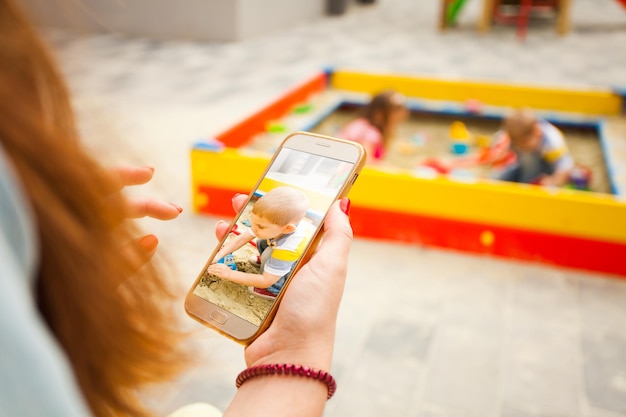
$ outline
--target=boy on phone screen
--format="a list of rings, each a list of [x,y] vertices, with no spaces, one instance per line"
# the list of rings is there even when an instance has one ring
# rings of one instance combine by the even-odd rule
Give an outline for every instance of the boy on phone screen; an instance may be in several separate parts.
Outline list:
[[[315,229],[313,225],[304,219],[308,208],[308,200],[305,194],[296,188],[285,186],[281,186],[273,189],[262,196],[254,204],[250,213],[250,227],[244,230],[237,236],[226,243],[218,252],[208,270],[211,275],[237,283],[253,287],[256,294],[267,297],[274,297],[279,293],[296,262],[300,258],[313,234]],[[233,270],[217,261],[226,255],[236,250],[255,239],[259,254],[252,256],[251,262],[259,266],[261,270],[259,274]]]

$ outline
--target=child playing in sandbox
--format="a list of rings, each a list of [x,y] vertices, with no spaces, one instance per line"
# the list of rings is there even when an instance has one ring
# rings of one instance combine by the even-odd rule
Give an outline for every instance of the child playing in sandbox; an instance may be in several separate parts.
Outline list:
[[[285,186],[281,186],[271,190],[258,199],[252,207],[250,214],[250,227],[245,229],[237,236],[226,243],[216,254],[214,262],[208,268],[209,273],[220,278],[251,287],[255,294],[268,298],[273,298],[279,293],[297,261],[302,254],[314,232],[314,226],[304,219],[308,208],[308,200],[305,194],[296,188]],[[249,273],[230,269],[228,266],[215,262],[255,239],[259,255],[253,255],[250,262],[260,267],[260,273]]]
[[[408,118],[408,110],[405,103],[405,99],[403,95],[397,92],[390,90],[386,90],[374,96],[365,108],[362,116],[350,122],[339,132],[338,136],[342,138],[360,143],[365,148],[369,164],[383,159],[385,151],[396,133],[397,126]]]
[[[518,109],[513,112],[505,119],[502,132],[500,132],[498,140],[510,142],[510,148],[517,155],[517,161],[507,168],[497,176],[498,180],[554,186],[564,186],[570,182],[570,174],[574,168],[574,161],[569,152],[563,134],[554,126],[545,120],[539,120],[530,109]]]

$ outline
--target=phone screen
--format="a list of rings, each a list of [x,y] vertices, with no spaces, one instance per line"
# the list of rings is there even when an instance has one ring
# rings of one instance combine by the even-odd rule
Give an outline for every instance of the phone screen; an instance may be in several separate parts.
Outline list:
[[[317,233],[329,208],[336,200],[354,173],[356,161],[348,161],[299,149],[290,148],[288,140],[279,150],[245,206],[240,213],[221,247],[202,274],[193,291],[195,295],[244,320],[254,326],[260,326],[270,310]]]

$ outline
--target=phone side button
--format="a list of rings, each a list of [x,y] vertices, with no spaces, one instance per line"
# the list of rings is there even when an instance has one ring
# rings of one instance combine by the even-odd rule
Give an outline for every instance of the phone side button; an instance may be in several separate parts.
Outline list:
[[[219,311],[215,310],[210,313],[209,318],[214,321],[220,324],[224,324],[227,320],[228,319],[227,315]]]

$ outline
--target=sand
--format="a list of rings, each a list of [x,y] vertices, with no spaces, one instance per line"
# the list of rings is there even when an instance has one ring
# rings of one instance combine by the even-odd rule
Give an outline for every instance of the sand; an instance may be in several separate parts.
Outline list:
[[[482,135],[490,136],[497,132],[500,126],[500,121],[465,117],[412,113],[409,119],[399,127],[397,136],[392,143],[385,157],[384,164],[404,169],[414,170],[425,160],[429,158],[437,158],[443,161],[449,162],[459,158],[477,154],[479,148],[473,145],[469,153],[461,156],[453,155],[450,149],[449,130],[452,123],[457,120],[464,122],[471,134],[475,137]],[[610,194],[611,190],[601,145],[598,139],[596,132],[590,129],[577,129],[564,127],[562,130],[571,153],[576,163],[583,164],[593,171],[590,187],[592,191]],[[341,109],[332,113],[311,131],[332,136],[337,136],[340,128],[359,115],[355,109]],[[482,178],[491,178],[496,172],[490,167],[485,165],[471,168],[463,169],[467,175]]]
[[[247,286],[233,283],[211,275],[205,272],[198,286],[195,288],[194,293],[216,305],[241,317],[251,323],[257,325],[261,323],[266,316],[273,303],[273,300],[269,300],[251,293]],[[249,243],[234,253],[237,270],[250,273],[259,273],[258,268],[249,262],[250,256],[259,254],[256,248]]]

